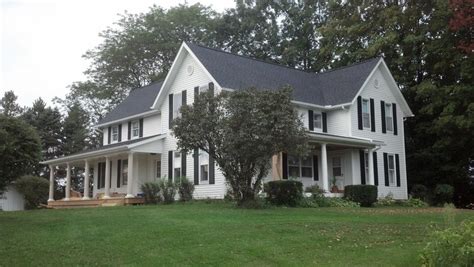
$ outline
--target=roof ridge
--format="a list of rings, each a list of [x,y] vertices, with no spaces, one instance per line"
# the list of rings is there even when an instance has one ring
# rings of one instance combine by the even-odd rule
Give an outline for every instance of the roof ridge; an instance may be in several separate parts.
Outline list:
[[[198,47],[222,53],[240,57],[252,60],[261,62],[267,64],[274,65],[279,67],[283,67],[288,69],[312,75],[316,75],[329,73],[335,71],[351,67],[365,63],[366,63],[375,59],[379,59],[384,57],[381,56],[377,56],[360,61],[349,65],[343,66],[336,68],[319,72],[315,72],[306,70],[299,69],[281,64],[276,63],[274,62],[270,62],[260,59],[249,56],[237,54],[220,49],[216,48],[213,48],[194,43],[186,42],[184,42],[188,45],[191,45],[198,46]]]
[[[163,82],[163,80],[158,80],[160,81],[155,81],[150,83],[150,84],[139,87],[137,87],[130,89],[130,93],[135,91],[141,89],[157,84],[161,82]]]

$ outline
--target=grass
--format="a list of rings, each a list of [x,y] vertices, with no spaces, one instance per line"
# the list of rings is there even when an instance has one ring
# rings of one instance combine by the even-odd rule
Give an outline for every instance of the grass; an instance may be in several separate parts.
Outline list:
[[[234,208],[231,204],[221,203],[206,204],[202,203],[65,210],[44,210],[0,213],[0,266],[45,265],[190,265],[235,265],[262,266],[278,265],[369,266],[419,266],[418,254],[423,247],[432,228],[444,227],[447,222],[444,209],[382,208],[276,208],[264,210],[244,210]],[[474,212],[457,210],[451,217],[457,223],[463,220],[474,220]]]

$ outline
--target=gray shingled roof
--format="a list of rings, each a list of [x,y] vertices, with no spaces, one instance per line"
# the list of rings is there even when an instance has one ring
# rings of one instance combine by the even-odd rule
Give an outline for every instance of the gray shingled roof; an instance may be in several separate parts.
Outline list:
[[[98,124],[102,124],[146,112],[151,110],[150,108],[153,104],[153,103],[161,88],[163,82],[162,81],[156,82],[144,87],[135,89],[131,91],[128,97],[105,116]]]
[[[292,86],[294,100],[309,103],[320,105],[334,105],[348,103],[352,101],[363,84],[380,59],[381,58],[375,58],[345,67],[317,74],[303,71],[234,54],[193,44],[187,43],[188,46],[210,73],[222,87],[238,90],[253,87],[270,90],[275,90],[287,85]]]

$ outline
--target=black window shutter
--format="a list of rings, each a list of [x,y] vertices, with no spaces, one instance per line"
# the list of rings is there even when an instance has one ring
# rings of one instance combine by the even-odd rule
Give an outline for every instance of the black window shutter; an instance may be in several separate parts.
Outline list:
[[[108,129],[108,142],[106,143],[110,144],[111,142],[111,126],[109,126]]]
[[[385,102],[383,101],[381,101],[381,117],[382,129],[382,133],[386,133],[386,129],[385,114]]]
[[[385,182],[385,186],[389,186],[389,182],[388,167],[388,157],[387,153],[383,153],[384,168]]]
[[[121,142],[122,140],[122,124],[119,124],[118,127],[118,142]]]
[[[282,178],[284,179],[288,179],[288,157],[287,153],[282,153]]]
[[[174,159],[173,155],[173,151],[168,151],[168,180],[171,181],[173,180],[173,159]]]
[[[186,163],[187,159],[186,152],[182,152],[181,155],[181,175],[182,177],[186,177],[187,173],[186,171],[187,169]]]
[[[374,99],[370,98],[370,106],[371,122],[371,131],[374,132],[376,131],[375,120],[375,108]]]
[[[365,166],[365,154],[364,150],[359,150],[360,164],[360,168],[361,184],[365,185],[366,183]]]
[[[199,86],[195,86],[197,87],[194,87],[194,96],[197,97],[195,96],[199,95]]]
[[[313,155],[313,179],[314,181],[318,181],[319,180],[318,163],[318,159],[317,155]]]
[[[105,176],[106,171],[105,167],[106,169],[106,164],[104,161],[102,164],[102,175],[101,184],[101,188],[104,188],[105,186],[105,181],[106,177]]]
[[[397,135],[398,134],[397,123],[397,113],[396,104],[394,103],[392,103],[393,111],[393,127],[394,135]]]
[[[139,121],[139,137],[143,137],[143,119],[142,117]]]
[[[395,161],[396,173],[396,179],[397,187],[400,187],[401,186],[400,173],[399,155],[400,154],[395,154],[395,159],[396,163]]]
[[[97,189],[100,189],[101,187],[101,177],[102,163],[99,162],[97,168],[98,166],[98,174],[97,185]]]
[[[323,129],[322,129],[324,133],[327,133],[327,116],[326,112],[322,112],[322,125]]]
[[[132,139],[131,138],[131,126],[132,122],[130,120],[128,123],[128,140]]]
[[[173,115],[173,94],[169,94],[169,129],[173,128],[172,127]]]
[[[117,162],[117,188],[119,188],[121,184],[121,162],[120,158]]]
[[[184,90],[182,92],[182,105],[187,105],[187,92],[188,91]]]
[[[214,158],[212,158],[209,154],[209,184],[215,184],[215,163]]]
[[[194,156],[193,154],[194,160],[194,184],[197,185],[199,184],[199,149],[194,149]]]
[[[310,131],[314,131],[314,115],[313,110],[308,110],[308,126]]]
[[[358,96],[357,101],[357,105],[358,121],[358,128],[359,130],[363,130],[362,117],[362,100],[361,96]]]
[[[213,96],[214,94],[214,85],[211,81],[208,85],[209,86],[209,90]]]
[[[374,183],[377,187],[378,185],[378,174],[377,157],[377,152],[373,152],[373,157],[374,173]]]

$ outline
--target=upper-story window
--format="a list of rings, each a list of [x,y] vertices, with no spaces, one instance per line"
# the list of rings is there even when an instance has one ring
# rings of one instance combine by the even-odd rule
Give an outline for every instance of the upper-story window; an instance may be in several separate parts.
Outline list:
[[[390,185],[394,185],[395,183],[395,158],[393,154],[389,154],[388,157],[388,171],[389,181]]]
[[[363,127],[365,128],[369,128],[371,127],[370,122],[370,111],[369,100],[367,99],[362,99],[362,115]]]
[[[387,131],[393,131],[393,121],[392,108],[392,104],[386,103],[385,106],[385,119],[386,127]]]
[[[119,130],[117,124],[116,126],[112,126],[111,128],[111,132],[112,142],[118,142],[119,136]]]
[[[180,112],[179,110],[182,105],[182,93],[175,93],[177,94],[173,94],[173,118],[176,118],[180,116]]]
[[[314,124],[314,128],[316,128],[321,129],[322,127],[322,115],[319,113],[314,113],[313,118]]]
[[[140,125],[138,119],[137,121],[133,121],[131,125],[132,140],[133,138],[137,138],[139,137]]]

